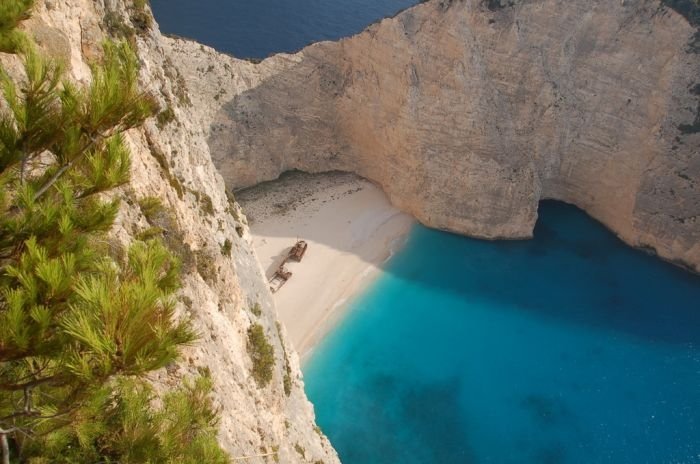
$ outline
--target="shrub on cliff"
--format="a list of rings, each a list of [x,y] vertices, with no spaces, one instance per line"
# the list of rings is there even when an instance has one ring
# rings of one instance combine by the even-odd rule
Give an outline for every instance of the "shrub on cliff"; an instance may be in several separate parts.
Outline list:
[[[216,444],[216,417],[208,395],[212,385],[206,376],[164,395],[158,408],[144,375],[177,359],[180,348],[196,339],[189,321],[175,321],[173,295],[180,282],[178,260],[158,241],[136,242],[121,254],[112,252],[105,233],[112,227],[119,207],[118,200],[106,200],[104,194],[129,181],[130,155],[120,133],[138,126],[155,113],[155,103],[137,88],[137,58],[126,44],[105,44],[103,63],[93,66],[93,84],[81,89],[64,80],[60,67],[41,58],[29,48],[24,51],[26,80],[20,87],[2,71],[0,79],[8,110],[0,115],[0,457],[3,462],[89,462],[226,462],[227,456]]]
[[[263,327],[259,324],[255,323],[248,329],[248,338],[247,349],[253,364],[252,374],[258,385],[262,387],[267,386],[272,378],[274,363],[274,349],[267,339]]]

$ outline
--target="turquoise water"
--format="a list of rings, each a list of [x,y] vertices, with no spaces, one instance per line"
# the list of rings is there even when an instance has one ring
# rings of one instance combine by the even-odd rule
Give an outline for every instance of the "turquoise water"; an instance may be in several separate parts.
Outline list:
[[[480,463],[555,464],[695,464],[700,463],[700,278],[623,245],[613,235],[572,206],[544,202],[533,241],[487,243],[416,226],[404,250],[388,262],[388,272],[354,303],[345,321],[320,345],[304,368],[307,394],[315,405],[318,421],[346,464]]]
[[[238,57],[263,58],[273,53],[295,51],[313,42],[338,39],[360,32],[371,23],[415,4],[417,0],[204,0],[150,0],[154,14],[163,32],[186,36]]]

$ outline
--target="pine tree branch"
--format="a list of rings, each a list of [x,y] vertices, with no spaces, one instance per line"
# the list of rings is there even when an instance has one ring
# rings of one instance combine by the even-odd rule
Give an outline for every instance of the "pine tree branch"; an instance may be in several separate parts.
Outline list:
[[[7,421],[23,417],[27,417],[36,420],[58,419],[70,415],[84,405],[81,404],[77,404],[55,413],[56,414],[42,415],[37,411],[23,411],[14,413],[1,418],[0,419],[0,423],[6,423]],[[46,435],[57,429],[61,428],[65,424],[59,424],[55,429],[49,430],[35,436],[39,436]]]
[[[24,410],[27,414],[31,413],[32,409],[32,387],[28,386],[23,389],[24,393]]]
[[[89,136],[90,142],[85,147],[81,149],[79,154],[58,170],[39,190],[34,197],[34,201],[38,200],[53,185],[64,175],[67,170],[74,166],[76,162],[83,158],[90,150],[100,143],[116,134],[124,132],[132,128],[132,125],[121,123],[106,133],[98,133],[97,136]]]
[[[2,458],[2,464],[9,464],[10,455],[9,444],[7,436],[14,433],[20,433],[24,435],[29,438],[31,435],[21,428],[13,426],[7,429],[0,428],[0,458]]]
[[[20,185],[23,185],[25,181],[25,174],[27,161],[30,155],[29,154],[25,156],[23,156],[21,161],[19,178],[20,182]]]
[[[28,437],[30,436],[26,431],[18,427],[13,426],[7,429],[0,428],[0,456],[2,459],[2,464],[9,464],[10,455],[9,444],[7,437],[8,435],[19,432]]]
[[[78,160],[83,158],[88,152],[92,148],[99,142],[107,138],[107,136],[99,133],[97,138],[90,136],[90,142],[83,148],[79,154],[62,167],[38,190],[33,199],[35,201],[39,199],[48,189],[58,181],[63,174],[75,164]]]
[[[0,429],[0,448],[2,460],[2,464],[10,464],[10,454],[9,445],[7,437],[7,433],[12,433],[13,429],[6,430]]]
[[[51,376],[33,380],[28,382],[17,384],[0,384],[0,390],[7,391],[16,391],[25,390],[28,388],[32,388],[39,385],[53,381],[58,379],[60,377],[57,375],[51,375]]]
[[[38,376],[48,368],[48,363],[44,361],[44,365],[40,367],[39,367],[35,369],[37,370],[31,371],[22,377],[16,379],[15,383],[21,383],[30,378],[34,378]]]
[[[31,437],[32,435],[30,432],[23,428],[15,426],[13,426],[7,429],[4,429],[0,427],[0,434],[5,433],[5,434],[20,433],[26,437]]]
[[[2,423],[13,420],[18,418],[25,417],[40,418],[39,413],[34,413],[30,412],[20,411],[0,418],[0,423]]]

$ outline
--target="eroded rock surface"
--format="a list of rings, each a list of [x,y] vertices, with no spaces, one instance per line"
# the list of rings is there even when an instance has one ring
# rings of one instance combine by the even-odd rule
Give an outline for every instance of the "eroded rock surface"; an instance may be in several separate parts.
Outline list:
[[[342,170],[354,172],[381,184],[393,203],[429,226],[484,238],[520,238],[532,235],[540,199],[559,199],[583,208],[633,246],[654,249],[661,257],[700,271],[700,59],[697,30],[684,17],[655,0],[526,0],[493,2],[478,0],[432,0],[385,20],[346,40],[313,44],[294,55],[276,55],[256,65],[220,56],[210,74],[189,72],[186,79],[196,94],[216,95],[208,140],[215,163],[230,188],[246,187],[278,177],[285,170],[298,169],[311,172]],[[170,43],[174,59],[184,67],[199,60],[205,69],[215,55],[211,50],[197,50],[194,44],[176,40]]]
[[[141,85],[158,100],[163,110],[159,117],[150,119],[142,129],[128,131],[126,138],[132,152],[132,181],[118,193],[123,204],[113,235],[114,240],[127,243],[157,227],[164,230],[164,241],[183,262],[183,283],[178,298],[178,314],[191,318],[200,338],[193,346],[185,350],[182,362],[157,372],[152,378],[156,386],[175,386],[204,367],[210,369],[214,383],[214,400],[221,413],[219,441],[237,462],[256,463],[338,463],[337,454],[315,423],[313,408],[305,396],[298,357],[286,339],[284,328],[278,324],[274,304],[261,266],[254,251],[246,219],[237,203],[226,195],[224,182],[212,163],[207,142],[213,106],[199,93],[191,95],[190,85],[168,54],[168,40],[161,36],[155,24],[151,27],[141,27],[132,21],[134,12],[131,1],[119,0],[37,0],[32,18],[21,25],[32,35],[43,52],[63,62],[72,80],[85,83],[91,79],[89,61],[101,58],[101,42],[113,33],[133,42],[137,49],[141,65]],[[260,324],[276,355],[271,383],[261,388],[252,377],[252,362],[247,350],[247,330],[253,324]],[[147,217],[139,206],[139,200],[153,196],[160,198],[165,210],[154,217]],[[0,64],[16,76],[22,65],[16,56],[0,54]]]

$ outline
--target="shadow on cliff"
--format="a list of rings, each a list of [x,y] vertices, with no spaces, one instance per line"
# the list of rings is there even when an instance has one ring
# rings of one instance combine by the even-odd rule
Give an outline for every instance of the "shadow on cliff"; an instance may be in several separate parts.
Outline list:
[[[337,54],[338,50],[326,43],[321,43],[307,49],[299,63],[283,66],[282,70],[267,77],[255,87],[236,95],[220,107],[210,126],[207,141],[213,160],[228,184],[237,188],[257,185],[261,182],[274,179],[286,170],[297,169],[317,172],[322,165],[324,171],[336,169],[349,171],[347,156],[341,155],[337,121],[336,101],[343,95],[350,81],[350,76],[331,63],[337,59],[327,55]],[[280,149],[280,140],[295,141],[285,144],[284,149]]]
[[[464,309],[473,303],[510,311],[528,312],[556,323],[571,324],[592,330],[610,331],[648,341],[675,344],[692,344],[700,348],[700,277],[627,246],[601,225],[573,206],[546,200],[540,204],[540,216],[534,232],[534,239],[525,241],[483,241],[429,229],[419,225],[414,227],[403,252],[396,255],[385,266],[385,272],[414,286],[428,287],[431,291],[448,292],[465,301]],[[354,253],[346,245],[324,234],[309,238],[346,253]],[[359,257],[368,262],[368,256]]]

